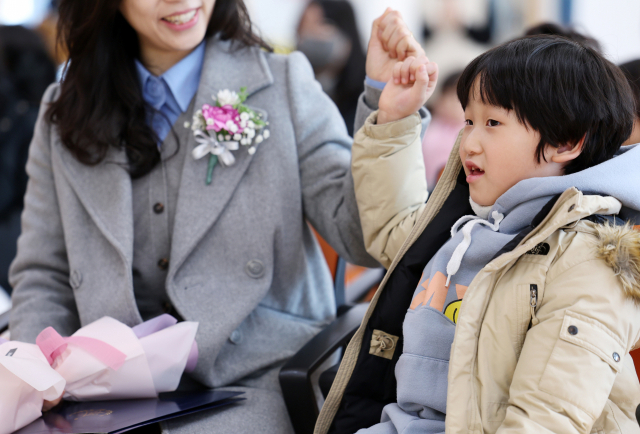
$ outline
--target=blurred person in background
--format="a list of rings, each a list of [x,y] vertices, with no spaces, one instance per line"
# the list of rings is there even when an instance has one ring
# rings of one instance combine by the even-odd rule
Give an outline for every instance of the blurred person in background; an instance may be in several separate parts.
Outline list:
[[[619,65],[628,80],[634,95],[634,99],[636,111],[636,116],[631,136],[626,140],[623,146],[640,143],[640,59],[636,59]]]
[[[440,174],[444,168],[460,131],[465,125],[464,112],[457,96],[456,87],[461,71],[457,71],[446,77],[442,82],[440,92],[433,103],[428,105],[432,115],[432,120],[423,138],[422,146],[427,182],[427,186],[430,192],[434,189]]]
[[[298,38],[297,49],[306,55],[312,65],[316,78],[321,84],[325,92],[330,96],[337,106],[346,123],[349,134],[353,136],[353,128],[358,99],[364,88],[363,84],[365,77],[365,55],[360,42],[354,11],[350,3],[345,0],[319,0],[311,2],[303,12],[297,31]]]
[[[425,52],[429,53],[428,59],[438,64],[440,77],[447,77],[458,71],[462,70],[468,63],[490,47],[486,44],[491,38],[491,25],[490,2],[485,0],[424,0],[424,18],[427,38],[424,44]],[[478,37],[480,33],[484,33],[483,37]]]
[[[22,26],[0,26],[0,254],[0,286],[10,291],[8,280],[9,266],[16,253],[16,241],[20,233],[20,217],[23,207],[23,197],[26,189],[27,177],[25,170],[29,145],[38,113],[40,101],[48,85],[55,81],[56,68],[48,54],[44,43],[38,34]]]
[[[569,27],[566,27],[559,24],[548,22],[544,22],[531,27],[525,31],[524,36],[543,35],[551,35],[560,36],[571,40],[593,49],[602,55],[602,48],[599,42],[595,39],[579,32]]]

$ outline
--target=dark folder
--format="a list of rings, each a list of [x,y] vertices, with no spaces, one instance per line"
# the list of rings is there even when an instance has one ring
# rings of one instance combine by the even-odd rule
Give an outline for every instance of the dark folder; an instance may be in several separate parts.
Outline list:
[[[18,431],[14,434],[92,434],[96,433],[105,434],[118,434],[147,425],[201,411],[231,404],[244,399],[237,397],[243,392],[226,392],[210,390],[209,391],[164,393],[157,399],[124,400],[114,401],[79,402],[65,402],[58,408],[44,414],[44,416]]]

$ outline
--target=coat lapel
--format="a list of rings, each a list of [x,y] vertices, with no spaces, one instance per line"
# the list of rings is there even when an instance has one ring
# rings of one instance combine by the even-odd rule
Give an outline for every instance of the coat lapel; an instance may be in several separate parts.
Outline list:
[[[212,183],[207,186],[205,182],[208,160],[208,156],[196,161],[191,155],[191,151],[198,144],[190,133],[186,144],[188,153],[185,159],[180,186],[172,240],[172,246],[169,276],[171,278],[210,227],[215,223],[224,209],[253,158],[244,147],[234,153],[236,160],[235,164],[229,167],[222,167],[219,163],[214,169]],[[249,97],[258,91],[272,84],[274,80],[264,55],[260,49],[254,48],[230,51],[230,44],[212,38],[207,44],[199,88],[195,98],[195,110],[200,109],[205,103],[212,104],[213,98],[219,90],[227,89],[238,92],[241,87],[246,86]]]
[[[58,140],[56,143],[67,180],[71,185],[86,210],[99,229],[125,260],[130,267],[133,259],[133,225],[131,180],[127,167],[127,158],[125,150],[110,147],[105,160],[95,166],[89,166],[77,161]]]

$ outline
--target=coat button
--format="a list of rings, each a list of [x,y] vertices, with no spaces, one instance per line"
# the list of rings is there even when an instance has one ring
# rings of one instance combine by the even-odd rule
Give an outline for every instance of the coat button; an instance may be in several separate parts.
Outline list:
[[[252,260],[247,263],[246,268],[246,273],[251,277],[256,279],[261,277],[264,275],[265,269],[264,265],[261,261],[257,260]]]
[[[164,207],[163,203],[159,202],[155,204],[154,203],[153,210],[156,214],[160,214],[164,211]]]
[[[159,260],[157,264],[160,269],[164,271],[166,271],[168,268],[169,264],[169,260],[167,258],[163,258]]]
[[[616,352],[613,353],[613,358],[615,362],[619,362],[620,361],[620,357],[618,353]]]
[[[82,282],[83,277],[81,273],[77,270],[73,270],[71,273],[70,278],[70,283],[72,288],[77,290],[80,286]]]
[[[578,333],[578,328],[576,326],[572,325],[568,327],[568,333],[571,335],[577,335]]]
[[[234,330],[231,334],[228,340],[234,344],[237,344],[241,343],[242,339],[242,335],[240,331],[236,330]]]

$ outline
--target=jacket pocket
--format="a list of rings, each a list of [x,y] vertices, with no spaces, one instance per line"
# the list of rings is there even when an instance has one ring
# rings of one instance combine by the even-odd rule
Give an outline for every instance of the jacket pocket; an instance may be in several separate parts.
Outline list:
[[[617,373],[621,371],[625,354],[625,347],[620,339],[603,324],[591,318],[566,310],[559,338],[556,342],[550,358],[545,368],[539,384],[540,390],[571,403],[585,412],[595,420],[602,412],[609,396]]]

